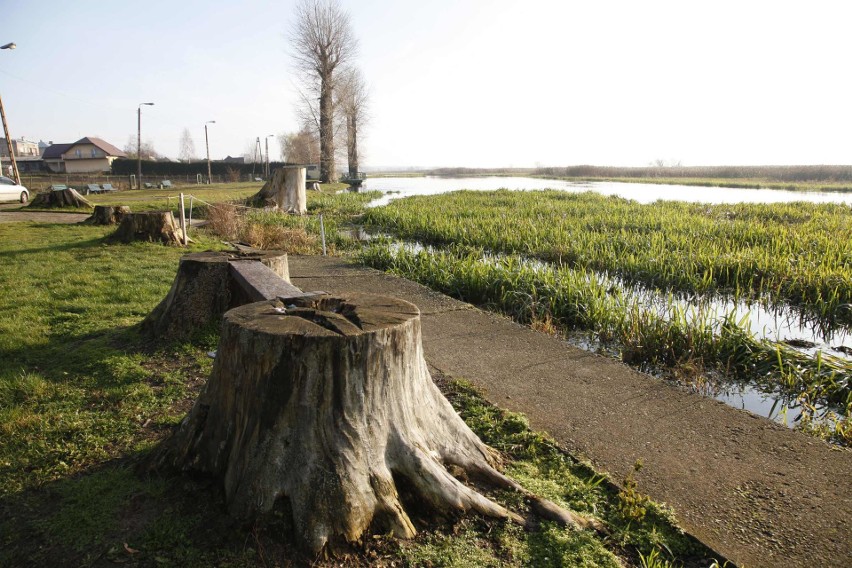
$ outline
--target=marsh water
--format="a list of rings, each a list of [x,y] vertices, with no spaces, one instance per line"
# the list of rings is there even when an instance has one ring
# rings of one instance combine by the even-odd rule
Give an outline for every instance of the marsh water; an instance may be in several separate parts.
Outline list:
[[[533,190],[550,189],[572,192],[594,191],[606,195],[614,195],[644,203],[649,203],[659,200],[668,200],[710,203],[771,203],[804,201],[818,203],[841,203],[852,204],[852,192],[811,192],[765,189],[752,189],[635,183],[603,182],[572,182],[561,180],[519,177],[402,177],[368,178],[363,187],[364,191],[378,190],[387,194],[373,202],[372,206],[384,205],[394,199],[415,195],[431,195],[464,189],[484,191],[500,189],[519,190]]]
[[[534,178],[493,176],[489,177],[429,177],[369,178],[363,187],[364,191],[380,190],[385,194],[369,206],[382,206],[395,199],[416,195],[434,195],[462,189],[486,191],[504,188],[518,191],[550,189],[572,192],[594,191],[606,195],[613,195],[646,203],[662,200],[669,200],[708,203],[778,203],[802,201],[816,203],[839,203],[852,204],[852,192],[811,192],[765,189],[751,189],[608,182],[573,182]],[[823,329],[797,310],[787,307],[774,307],[756,303],[733,302],[722,297],[716,298],[699,297],[694,299],[679,298],[676,303],[688,312],[706,315],[709,310],[719,317],[733,313],[738,321],[746,315],[748,325],[755,336],[777,341],[803,342],[799,349],[813,354],[818,350],[847,360],[852,352],[852,336],[847,329]],[[773,393],[765,393],[750,385],[715,385],[697,390],[730,405],[793,426],[800,412]],[[643,296],[647,305],[655,305],[662,311],[672,304],[657,293],[633,288],[633,292]]]

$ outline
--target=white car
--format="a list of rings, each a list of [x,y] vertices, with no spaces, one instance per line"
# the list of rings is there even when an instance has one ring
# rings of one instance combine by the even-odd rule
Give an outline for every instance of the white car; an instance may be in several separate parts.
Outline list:
[[[14,200],[26,204],[29,200],[29,192],[26,187],[16,184],[15,181],[7,177],[0,176],[0,201],[7,201]]]

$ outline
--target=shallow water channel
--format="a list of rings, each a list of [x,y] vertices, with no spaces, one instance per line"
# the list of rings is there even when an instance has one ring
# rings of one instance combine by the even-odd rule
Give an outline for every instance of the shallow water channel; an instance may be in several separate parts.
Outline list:
[[[382,206],[394,199],[415,195],[433,195],[462,189],[487,191],[496,189],[525,190],[553,189],[574,192],[595,191],[605,195],[615,195],[645,203],[662,199],[711,203],[771,203],[801,201],[821,203],[831,202],[852,204],[852,194],[837,192],[802,192],[766,189],[755,190],[749,189],[601,182],[573,182],[532,178],[494,176],[458,178],[434,177],[402,178],[370,178],[362,189],[383,191],[385,195],[369,206]],[[700,318],[708,322],[717,321],[732,313],[736,321],[742,320],[757,338],[784,342],[813,356],[817,351],[846,360],[852,359],[852,334],[849,329],[823,329],[804,313],[791,307],[766,305],[759,302],[736,302],[723,297],[692,297],[664,295],[652,290],[628,286],[616,279],[609,279],[628,295],[636,295],[644,305],[666,315],[676,306],[690,319]],[[786,397],[764,392],[748,384],[721,384],[711,381],[705,386],[696,388],[700,393],[737,407],[793,427],[801,414]],[[598,347],[586,337],[568,340],[580,347],[593,350]],[[359,230],[356,238],[369,238],[365,232]],[[417,244],[408,244],[416,249],[421,247]],[[547,268],[542,262],[530,261]]]

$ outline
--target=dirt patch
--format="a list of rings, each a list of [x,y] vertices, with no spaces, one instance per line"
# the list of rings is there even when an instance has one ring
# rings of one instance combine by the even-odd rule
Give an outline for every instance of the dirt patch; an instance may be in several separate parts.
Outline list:
[[[86,219],[91,215],[87,212],[81,213],[59,212],[29,211],[21,208],[21,204],[17,203],[5,203],[0,205],[0,223],[22,222],[26,221],[50,223],[62,223],[69,224],[78,223]]]

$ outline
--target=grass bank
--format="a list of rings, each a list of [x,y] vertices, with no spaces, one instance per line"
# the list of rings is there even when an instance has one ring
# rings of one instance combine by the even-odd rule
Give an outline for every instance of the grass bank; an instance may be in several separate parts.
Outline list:
[[[770,179],[748,178],[721,178],[649,177],[629,177],[557,176],[536,174],[530,177],[579,182],[609,182],[692,186],[703,187],[720,187],[744,189],[767,189],[808,192],[852,192],[852,182],[848,181],[779,181]]]
[[[205,480],[184,478],[142,479],[132,473],[132,464],[163,438],[186,412],[209,373],[212,361],[205,354],[217,344],[216,329],[202,330],[188,343],[148,345],[141,341],[134,326],[166,295],[184,249],[145,243],[124,245],[105,242],[109,228],[75,225],[12,223],[0,225],[0,433],[4,441],[0,448],[0,565],[18,566],[127,564],[133,566],[251,566],[292,565],[304,561],[283,532],[283,520],[274,518],[244,528],[228,519],[218,489]],[[509,473],[541,495],[601,519],[611,532],[605,535],[563,529],[547,524],[532,532],[477,518],[453,519],[423,528],[419,538],[401,543],[381,537],[360,543],[343,565],[452,566],[641,566],[652,558],[689,566],[710,564],[711,552],[678,530],[669,511],[638,494],[628,478],[621,489],[558,450],[550,440],[530,430],[523,418],[490,406],[462,382],[443,377],[440,384],[467,422],[487,441],[506,455]],[[190,251],[221,247],[220,239],[198,234]],[[319,197],[312,206],[332,214],[334,203]],[[515,506],[514,495],[498,494],[493,498]],[[341,562],[319,561],[317,566],[338,566]]]

